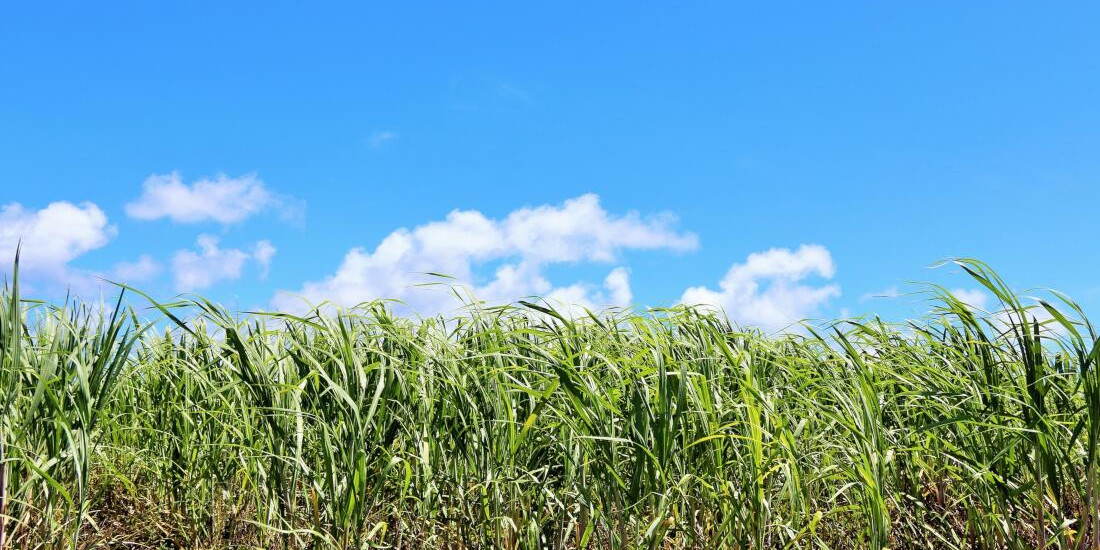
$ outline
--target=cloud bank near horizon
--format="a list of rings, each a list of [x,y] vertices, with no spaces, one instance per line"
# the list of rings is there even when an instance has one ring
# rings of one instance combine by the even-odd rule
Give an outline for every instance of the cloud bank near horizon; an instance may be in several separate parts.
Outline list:
[[[426,315],[456,311],[464,302],[454,294],[493,304],[537,297],[574,315],[605,308],[637,306],[627,254],[646,253],[684,254],[700,250],[699,236],[682,229],[673,213],[608,212],[598,195],[589,193],[556,203],[520,207],[497,219],[473,209],[458,209],[437,220],[393,231],[371,246],[352,247],[328,275],[303,282],[298,288],[275,290],[269,304],[274,310],[299,311],[323,302],[346,307],[377,299],[400,300],[405,311]],[[259,282],[266,278],[276,254],[276,245],[266,238],[251,239],[251,244],[222,245],[224,236],[265,211],[287,219],[305,203],[273,191],[254,174],[235,177],[221,175],[185,183],[178,173],[151,176],[143,182],[140,195],[122,207],[132,224],[168,220],[177,232],[201,223],[222,228],[221,234],[196,233],[193,248],[146,252],[98,271],[72,267],[74,261],[109,246],[121,230],[96,203],[58,201],[36,210],[14,203],[0,207],[0,252],[12,256],[18,243],[23,242],[23,270],[49,286],[83,290],[99,288],[100,278],[134,284],[156,281],[165,274],[177,292],[203,291],[236,281],[251,272]],[[716,287],[692,286],[681,292],[678,303],[721,310],[737,323],[775,330],[816,314],[840,293],[840,285],[832,281],[837,268],[827,247],[806,243],[796,249],[776,248],[750,254],[742,261],[733,263]],[[560,281],[571,269],[583,267],[585,272],[605,270],[599,277]]]

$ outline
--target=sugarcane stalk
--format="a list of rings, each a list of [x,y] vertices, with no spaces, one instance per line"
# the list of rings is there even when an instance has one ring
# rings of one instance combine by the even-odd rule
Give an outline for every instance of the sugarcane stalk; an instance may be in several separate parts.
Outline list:
[[[6,488],[7,464],[5,460],[4,447],[2,433],[0,431],[0,550],[3,550],[6,546],[6,529],[7,509]]]

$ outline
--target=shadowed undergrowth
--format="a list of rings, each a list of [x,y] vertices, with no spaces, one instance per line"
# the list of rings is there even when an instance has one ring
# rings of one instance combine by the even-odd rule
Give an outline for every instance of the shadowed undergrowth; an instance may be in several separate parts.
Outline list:
[[[328,315],[257,315],[239,320],[202,298],[156,307],[161,323],[143,322],[121,298],[114,310],[20,301],[17,283],[5,287],[0,314],[0,422],[3,532],[7,548],[399,548],[403,549],[668,548],[1100,548],[1097,464],[1100,418],[1097,335],[1076,304],[1061,296],[1026,304],[980,261],[957,262],[1001,302],[995,313],[978,312],[935,286],[927,289],[937,305],[928,318],[898,326],[877,320],[845,321],[776,337],[740,329],[723,318],[690,309],[604,313],[575,321],[537,304],[478,309],[453,318],[409,319],[393,315],[379,302]]]

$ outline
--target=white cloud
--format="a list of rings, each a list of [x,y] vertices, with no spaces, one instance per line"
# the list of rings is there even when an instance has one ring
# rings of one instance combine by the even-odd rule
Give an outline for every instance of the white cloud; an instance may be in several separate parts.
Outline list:
[[[951,294],[960,301],[967,304],[972,307],[978,309],[985,309],[989,296],[981,290],[957,288],[958,289],[951,290]]]
[[[237,223],[266,210],[275,210],[285,219],[298,220],[302,214],[301,202],[273,192],[252,173],[236,178],[219,175],[213,179],[201,179],[189,185],[184,183],[177,172],[167,174],[150,176],[143,184],[143,193],[137,200],[127,204],[124,209],[130,217],[141,220],[153,220],[167,218],[179,223],[190,223],[213,221],[223,224]]]
[[[123,283],[134,283],[145,282],[150,280],[162,271],[163,266],[149,255],[146,254],[139,257],[136,261],[130,262],[120,262],[116,264],[111,271],[109,278]]]
[[[1068,335],[1066,328],[1057,321],[1052,314],[1039,304],[1028,304],[1026,314],[1022,320],[1017,311],[1004,309],[994,312],[990,318],[991,324],[1007,338],[1015,338],[1017,332],[1011,329],[1019,326],[1023,320],[1032,328],[1036,322],[1040,325],[1039,332],[1042,336],[1049,338],[1058,338]],[[1074,316],[1066,316],[1071,320]]]
[[[781,248],[750,254],[744,263],[734,264],[720,282],[718,291],[701,286],[687,289],[680,300],[683,304],[708,306],[723,310],[733,321],[770,330],[781,329],[813,314],[829,299],[840,294],[840,287],[835,284],[816,286],[802,283],[807,277],[816,276],[830,280],[835,272],[835,266],[828,250],[820,245],[802,245],[795,251]]]
[[[616,267],[604,279],[603,290],[596,290],[591,284],[580,283],[553,289],[545,296],[545,300],[556,309],[573,317],[579,317],[585,314],[585,309],[596,311],[605,307],[630,307],[632,298],[632,291],[630,287],[629,272],[625,267]]]
[[[42,276],[54,283],[63,283],[72,275],[68,263],[86,253],[106,245],[117,233],[116,228],[108,223],[107,216],[98,206],[88,201],[78,204],[62,201],[54,202],[39,210],[28,210],[16,202],[0,207],[0,253],[9,268],[17,247],[22,242],[21,257],[21,269],[27,273]]]
[[[368,139],[369,146],[372,148],[377,148],[385,144],[398,138],[399,134],[392,131],[374,131]]]
[[[588,194],[567,201],[561,206],[545,206],[521,209],[511,213],[501,225],[506,244],[527,258],[542,262],[613,261],[618,249],[658,249],[691,250],[698,246],[697,238],[691,234],[676,233],[669,228],[676,220],[671,215],[665,214],[644,218],[634,211],[620,217],[611,216],[602,208],[596,195]]]
[[[183,292],[205,289],[220,281],[237,279],[241,277],[244,266],[251,260],[258,264],[262,274],[266,273],[276,249],[267,241],[260,241],[255,244],[251,253],[238,249],[220,249],[218,237],[205,234],[199,236],[197,240],[199,251],[181,250],[176,252],[172,260],[174,283],[177,290]]]
[[[265,280],[269,273],[271,261],[276,253],[276,248],[267,240],[261,240],[254,245],[252,257],[261,268],[261,278]]]
[[[314,304],[327,300],[346,307],[369,300],[390,298],[403,300],[415,311],[426,314],[450,310],[457,304],[446,288],[426,289],[417,285],[435,280],[424,273],[439,273],[456,278],[445,282],[464,286],[475,298],[501,303],[534,294],[598,306],[630,302],[629,277],[623,268],[614,269],[605,282],[606,293],[582,284],[555,288],[542,273],[548,263],[614,262],[621,250],[690,250],[698,247],[696,236],[671,229],[676,220],[669,215],[643,216],[633,211],[619,217],[604,210],[596,195],[588,194],[554,205],[517,209],[503,219],[492,219],[477,211],[453,211],[443,220],[408,229],[398,229],[384,238],[372,252],[360,247],[349,251],[335,273],[323,280],[308,282],[296,292],[279,292],[272,303],[278,309],[301,309],[304,300]],[[491,280],[478,285],[476,268],[500,261]]]
[[[633,297],[629,277],[629,269],[620,267],[615,269],[605,278],[604,285],[610,294],[610,303],[620,306],[630,306]]]

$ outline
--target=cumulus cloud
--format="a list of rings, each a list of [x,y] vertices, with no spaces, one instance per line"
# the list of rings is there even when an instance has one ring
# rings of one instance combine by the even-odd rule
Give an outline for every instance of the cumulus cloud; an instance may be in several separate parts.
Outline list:
[[[260,241],[254,245],[252,253],[239,249],[224,249],[220,247],[218,238],[212,235],[205,234],[199,236],[197,240],[198,251],[190,250],[181,250],[176,252],[172,260],[172,268],[175,286],[178,291],[185,292],[205,289],[223,280],[234,280],[240,278],[247,262],[253,261],[260,267],[262,275],[266,273],[276,249],[267,241]]]
[[[213,179],[203,178],[188,185],[183,182],[178,172],[168,174],[152,175],[144,181],[142,195],[136,200],[125,205],[127,216],[141,220],[154,220],[166,218],[178,223],[190,223],[213,221],[223,224],[234,224],[265,211],[275,211],[285,219],[293,220],[300,219],[302,212],[301,203],[290,198],[273,192],[254,173],[232,178],[222,174]]]
[[[588,194],[558,204],[518,209],[502,219],[492,219],[475,210],[454,210],[443,219],[410,229],[398,229],[387,236],[371,251],[360,247],[350,250],[334,273],[323,280],[308,282],[296,292],[279,292],[272,303],[278,309],[300,309],[304,302],[316,304],[328,300],[344,307],[375,299],[400,299],[417,312],[426,314],[449,310],[457,306],[448,289],[426,289],[419,285],[433,280],[427,273],[445,274],[478,299],[499,302],[535,295],[598,306],[627,304],[631,296],[628,272],[620,268],[611,272],[602,290],[583,283],[557,288],[543,275],[545,265],[584,262],[612,263],[622,250],[690,250],[699,246],[694,235],[673,230],[675,219],[669,215],[643,216],[634,211],[618,216],[605,211],[595,194]],[[477,281],[477,267],[487,268],[496,263],[495,274],[487,281]]]
[[[1054,318],[1052,314],[1039,304],[1035,303],[1029,304],[1025,300],[1026,313],[1022,320],[1019,313],[1013,310],[1002,309],[992,312],[990,319],[993,327],[1007,338],[1015,338],[1018,333],[1019,327],[1022,322],[1026,322],[1032,328],[1035,323],[1039,323],[1039,333],[1045,338],[1058,338],[1066,336],[1068,332],[1066,328]],[[1067,315],[1068,319],[1073,319],[1073,315]]]
[[[550,289],[544,300],[557,309],[574,317],[583,315],[586,309],[592,311],[607,307],[627,307],[631,306],[632,294],[629,277],[629,270],[624,267],[616,267],[604,279],[602,289],[596,289],[593,285],[585,283],[577,283],[564,287]]]
[[[626,268],[620,267],[613,270],[605,279],[604,286],[609,293],[610,303],[621,306],[627,306],[631,304],[633,296],[630,284],[629,272]]]
[[[117,234],[116,228],[108,222],[106,214],[96,205],[90,202],[77,204],[62,201],[54,202],[39,210],[29,210],[16,202],[0,207],[0,251],[4,262],[11,262],[14,258],[16,247],[22,242],[21,267],[26,273],[44,277],[55,283],[63,282],[72,275],[68,263],[86,253],[104,246]]]
[[[974,308],[981,309],[985,309],[989,296],[983,291],[975,289],[968,289],[959,288],[951,290],[951,294],[960,301]]]
[[[756,326],[769,330],[781,329],[813,314],[831,298],[840,295],[840,287],[834,283],[817,286],[803,282],[812,276],[830,280],[835,273],[835,266],[828,250],[821,245],[803,245],[794,251],[783,248],[776,248],[749,255],[744,263],[734,264],[719,283],[717,291],[704,287],[691,287],[684,292],[680,302],[687,305],[712,307],[723,311],[733,320],[742,324]]]

